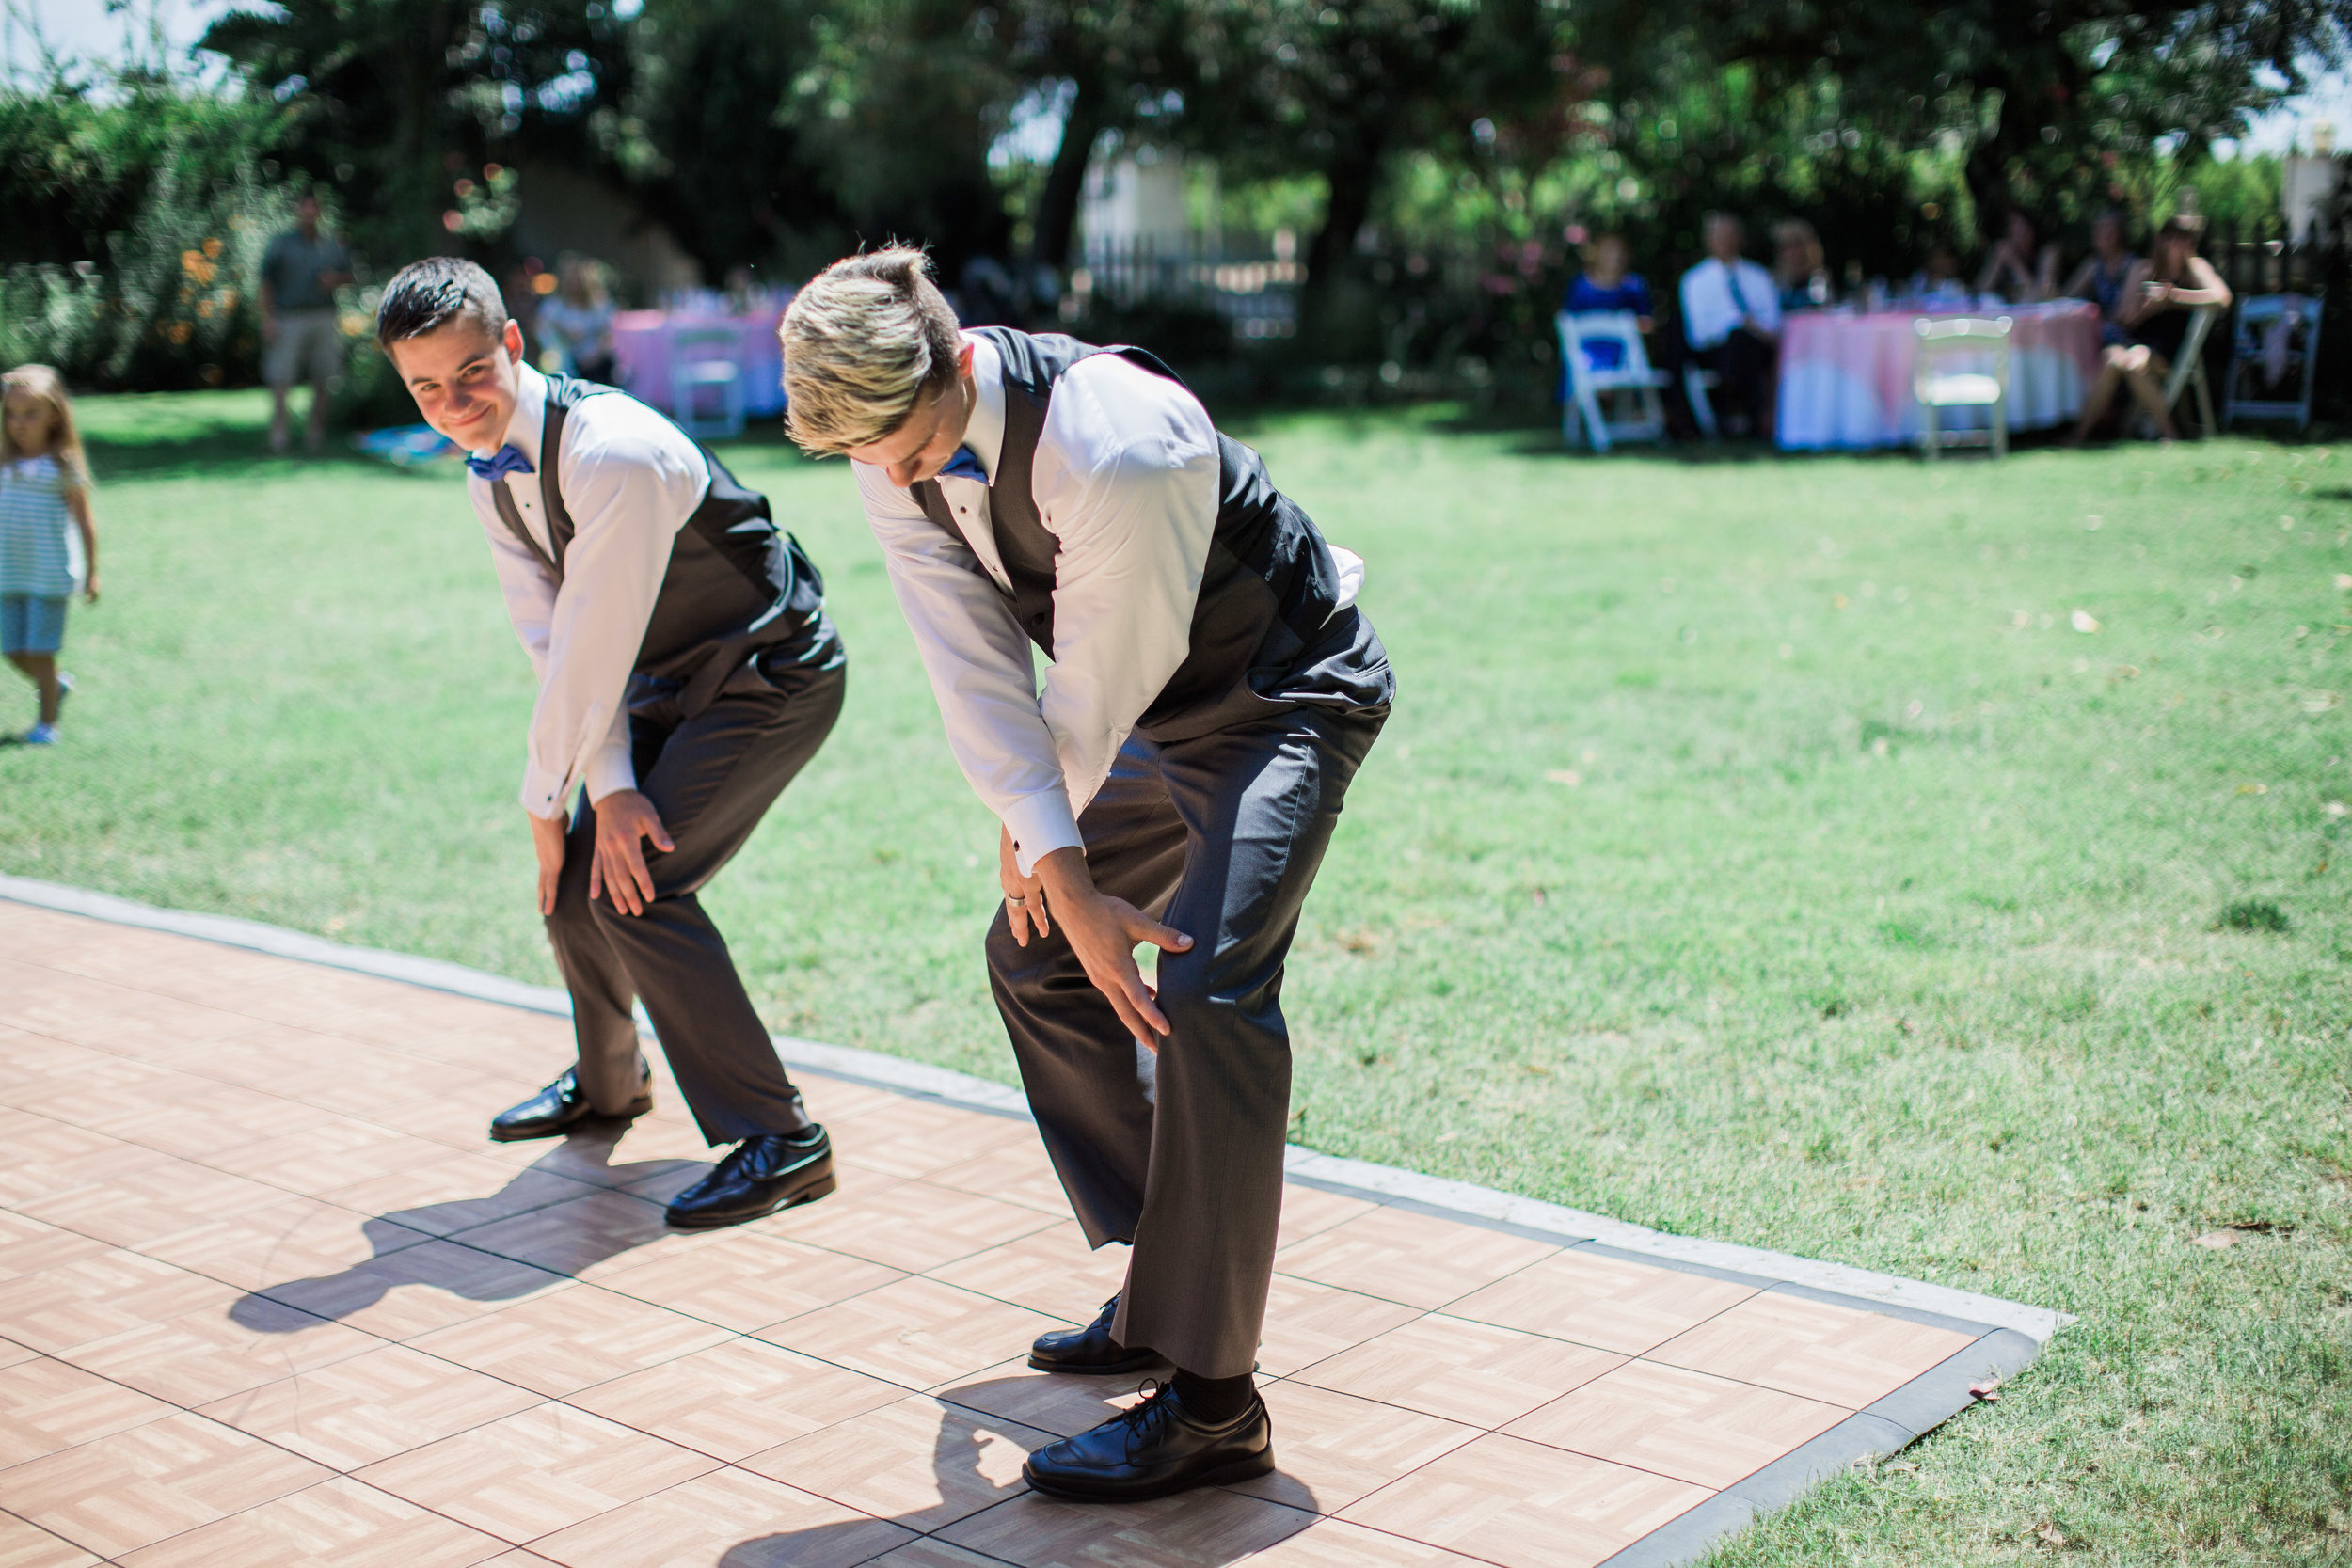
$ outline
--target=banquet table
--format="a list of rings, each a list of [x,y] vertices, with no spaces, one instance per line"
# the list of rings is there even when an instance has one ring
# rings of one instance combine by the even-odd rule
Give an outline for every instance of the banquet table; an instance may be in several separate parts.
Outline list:
[[[1944,315],[2008,316],[2012,320],[2009,424],[2012,430],[2048,428],[2079,417],[2089,384],[2098,373],[2101,357],[2100,315],[2094,304],[2069,300],[2033,306],[1859,313],[1834,310],[1795,314],[1786,319],[1780,350],[1775,443],[1787,450],[1853,450],[1903,445],[1917,439],[1921,414],[1913,389],[1915,320]],[[1986,415],[1977,409],[1947,409],[1938,420],[1945,429],[1982,428]],[[1976,368],[1949,362],[1947,369]]]
[[[723,355],[739,368],[746,414],[770,417],[782,412],[781,360],[776,314],[727,315],[681,314],[660,310],[631,310],[615,315],[612,331],[616,380],[628,393],[675,415],[671,400],[671,370],[675,340],[680,332],[714,330],[730,334],[733,352]]]

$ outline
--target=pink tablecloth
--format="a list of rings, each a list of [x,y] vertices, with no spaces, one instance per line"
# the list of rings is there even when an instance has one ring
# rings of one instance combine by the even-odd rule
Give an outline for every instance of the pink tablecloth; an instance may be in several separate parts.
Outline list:
[[[777,319],[773,316],[678,317],[657,309],[619,312],[613,325],[615,376],[623,388],[644,401],[672,413],[670,387],[674,342],[680,331],[724,331],[733,339],[733,352],[726,355],[741,371],[745,411],[755,416],[774,416],[783,410],[780,347],[776,336]],[[695,358],[713,357],[707,351],[696,350]]]
[[[1862,449],[1905,444],[1917,438],[1920,412],[1913,394],[1914,311],[1862,314],[1820,312],[1792,315],[1786,323],[1780,353],[1776,427],[1777,445],[1791,450]],[[2100,319],[2094,305],[2068,301],[1966,313],[2009,315],[2012,320],[2009,423],[2012,429],[2047,428],[2078,418],[2088,386],[2100,365]],[[1940,422],[1953,429],[1984,422],[1974,411],[1952,410]]]

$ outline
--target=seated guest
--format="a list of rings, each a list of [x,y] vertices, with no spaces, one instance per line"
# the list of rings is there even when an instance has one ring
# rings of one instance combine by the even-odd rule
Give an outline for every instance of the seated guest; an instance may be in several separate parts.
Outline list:
[[[1586,264],[1567,288],[1561,309],[1571,314],[1630,312],[1645,339],[1653,330],[1655,310],[1650,288],[1644,277],[1629,271],[1629,250],[1622,234],[1605,233],[1594,237],[1585,249]],[[1614,370],[1624,363],[1623,344],[1612,339],[1595,339],[1584,346],[1588,361],[1595,370]]]
[[[1775,364],[1782,316],[1777,290],[1770,272],[1741,255],[1745,232],[1738,218],[1726,213],[1708,214],[1702,233],[1708,257],[1684,274],[1679,290],[1685,334],[1692,361],[1719,374],[1721,401],[1736,411],[1725,418],[1725,428],[1735,435],[1772,428]]]
[[[2058,293],[2056,284],[2059,259],[2057,245],[2042,243],[2034,218],[2021,208],[2012,207],[2007,214],[2003,235],[1991,248],[1975,284],[1978,295],[1996,293],[2016,305],[2037,304],[2054,297]]]
[[[2127,276],[2118,324],[2130,338],[2129,344],[2106,348],[2102,372],[2092,386],[2070,444],[2079,444],[2106,419],[2119,385],[2128,388],[2136,404],[2150,417],[2164,439],[2178,438],[2165,398],[2164,385],[2184,343],[2194,311],[2201,307],[2227,308],[2233,293],[2209,262],[2196,253],[2203,221],[2193,214],[2175,214],[2159,230],[2151,258],[2136,262]]]
[[[1913,299],[1928,305],[1966,303],[1970,296],[1959,275],[1960,265],[1957,256],[1949,245],[1939,241],[1931,248],[1921,270],[1914,275],[1908,285],[1908,293]]]
[[[2101,310],[2103,342],[2109,347],[2128,346],[2132,339],[2122,324],[2129,277],[2137,261],[2126,246],[2124,215],[2120,209],[2106,208],[2093,221],[2091,231],[2093,249],[2068,281],[2062,292],[2065,296],[2094,301]]]
[[[1774,226],[1775,256],[1773,274],[1780,309],[1784,314],[1826,307],[1832,300],[1831,280],[1825,265],[1825,250],[1812,224],[1801,218],[1789,218]]]

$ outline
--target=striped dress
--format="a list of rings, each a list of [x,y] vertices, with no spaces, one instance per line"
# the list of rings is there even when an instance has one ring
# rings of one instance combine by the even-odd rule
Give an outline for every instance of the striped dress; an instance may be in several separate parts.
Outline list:
[[[87,574],[79,531],[65,502],[70,477],[55,459],[41,454],[0,467],[0,594],[68,599],[79,590]]]

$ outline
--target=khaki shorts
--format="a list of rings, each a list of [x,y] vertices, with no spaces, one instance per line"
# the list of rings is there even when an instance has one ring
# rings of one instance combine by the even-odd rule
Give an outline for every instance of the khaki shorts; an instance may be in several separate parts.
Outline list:
[[[336,311],[330,308],[278,311],[277,337],[264,345],[264,378],[271,388],[283,388],[304,380],[323,387],[340,374],[343,360],[343,343]]]

